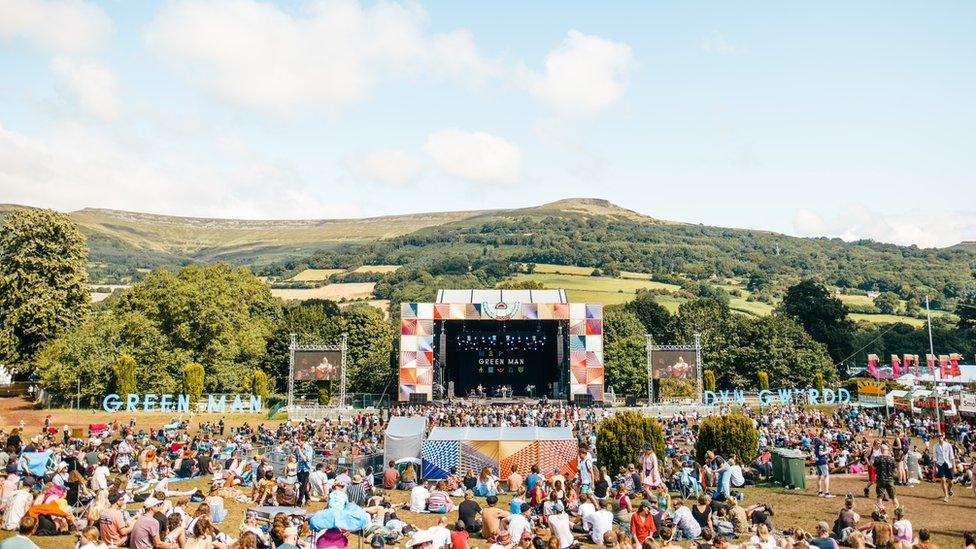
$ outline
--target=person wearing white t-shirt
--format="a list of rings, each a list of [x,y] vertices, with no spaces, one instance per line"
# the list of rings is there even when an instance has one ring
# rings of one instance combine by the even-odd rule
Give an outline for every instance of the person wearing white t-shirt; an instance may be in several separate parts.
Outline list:
[[[578,514],[583,521],[584,527],[585,529],[585,521],[588,516],[596,512],[596,508],[590,495],[585,494],[582,495],[580,500],[581,502],[578,508]]]
[[[451,533],[447,526],[447,519],[445,516],[441,516],[437,525],[427,528],[433,538],[433,542],[432,549],[440,549],[450,544]]]
[[[507,529],[513,540],[521,540],[522,533],[527,531],[531,533],[531,526],[529,522],[529,517],[531,513],[531,505],[528,503],[522,503],[520,508],[521,512],[517,514],[510,515],[507,519],[508,523]]]
[[[954,449],[951,444],[946,439],[945,432],[941,433],[939,442],[935,444],[934,453],[934,458],[937,465],[936,475],[941,481],[944,501],[948,502],[949,498],[952,494],[952,486],[955,463]]]
[[[553,507],[553,514],[549,515],[547,519],[547,523],[553,535],[558,540],[558,549],[567,549],[573,545],[575,541],[571,528],[568,514],[565,513],[562,502],[557,501]]]
[[[91,485],[92,491],[97,492],[101,490],[108,490],[108,478],[110,471],[108,467],[103,463],[98,465],[93,473],[91,480]]]
[[[430,492],[424,484],[419,484],[411,489],[409,508],[410,512],[420,513],[426,510],[427,499],[429,498]]]
[[[603,544],[605,533],[612,531],[613,521],[613,515],[609,510],[603,509],[599,509],[587,517],[583,519],[584,527],[589,531],[590,539],[597,544]]]

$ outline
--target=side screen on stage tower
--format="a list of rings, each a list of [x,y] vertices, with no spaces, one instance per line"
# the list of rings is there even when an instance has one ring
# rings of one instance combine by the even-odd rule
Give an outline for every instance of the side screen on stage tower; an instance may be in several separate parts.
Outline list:
[[[342,351],[294,351],[294,379],[301,381],[329,381],[341,379]]]
[[[697,379],[698,375],[697,352],[693,349],[676,351],[672,350],[653,350],[651,354],[652,373],[653,379]]]

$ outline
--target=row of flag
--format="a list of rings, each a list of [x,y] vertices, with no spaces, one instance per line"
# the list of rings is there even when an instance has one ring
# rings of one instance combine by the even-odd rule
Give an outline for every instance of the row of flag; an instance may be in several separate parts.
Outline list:
[[[920,366],[919,355],[905,354],[900,357],[894,354],[891,355],[891,364],[890,368],[879,366],[880,358],[875,354],[868,354],[867,359],[867,370],[869,375],[876,378],[896,378],[903,374],[911,374],[917,377],[932,375],[935,370],[937,361],[941,378],[957,377],[961,375],[959,364],[963,357],[959,354],[953,353],[946,355],[939,355],[925,354],[925,364]]]

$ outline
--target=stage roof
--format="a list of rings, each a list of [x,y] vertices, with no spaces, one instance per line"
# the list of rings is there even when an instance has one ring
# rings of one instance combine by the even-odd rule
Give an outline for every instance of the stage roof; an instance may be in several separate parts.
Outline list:
[[[427,440],[500,440],[520,441],[533,440],[574,440],[571,427],[502,427],[498,428],[488,427],[435,427],[427,437]]]
[[[513,290],[509,289],[442,289],[437,291],[436,303],[447,304],[474,304],[489,303],[493,304],[502,302],[507,303],[514,303],[563,304],[568,302],[565,290],[561,289],[528,290],[520,289]]]

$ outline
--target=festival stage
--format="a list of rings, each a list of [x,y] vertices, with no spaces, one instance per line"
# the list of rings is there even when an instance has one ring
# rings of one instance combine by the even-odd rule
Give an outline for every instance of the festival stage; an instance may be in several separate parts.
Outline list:
[[[602,305],[596,304],[568,303],[565,290],[438,290],[436,303],[402,303],[399,367],[399,400],[413,402],[462,398],[499,404],[538,403],[542,398],[601,403],[604,399],[602,329]]]

